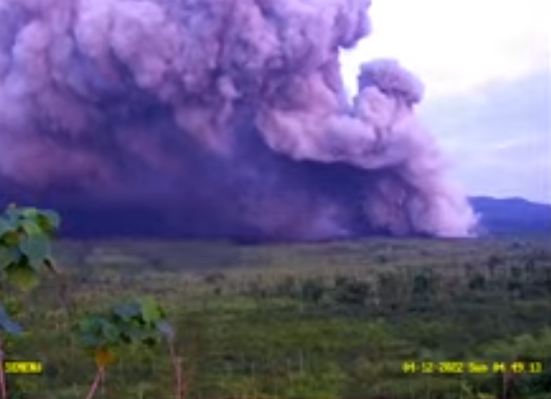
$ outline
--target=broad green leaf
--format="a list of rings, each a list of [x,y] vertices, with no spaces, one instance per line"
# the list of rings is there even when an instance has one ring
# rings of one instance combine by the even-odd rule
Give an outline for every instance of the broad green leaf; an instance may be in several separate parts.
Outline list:
[[[94,315],[90,315],[92,316],[88,316],[79,322],[79,331],[85,334],[93,334],[97,335],[101,334],[101,331],[105,322],[105,320],[100,316]]]
[[[38,218],[38,222],[42,227],[46,231],[51,231],[56,230],[60,227],[61,223],[61,219],[58,213],[50,210],[46,210],[41,212]]]
[[[29,207],[31,208],[21,208],[19,209],[19,213],[22,217],[29,218],[34,218],[38,215],[39,211],[35,208]]]
[[[14,248],[6,247],[0,245],[0,270],[1,270],[12,264],[17,263],[19,262],[20,256],[20,255],[18,250]]]
[[[30,267],[25,265],[11,265],[6,268],[6,273],[9,281],[13,284],[21,289],[28,291],[34,288],[38,285],[39,280],[37,275],[35,271]]]
[[[81,320],[78,327],[80,340],[84,347],[97,349],[98,348],[115,345],[120,341],[120,331],[116,326],[104,318],[103,317],[94,315],[95,316],[89,316],[83,320]]]
[[[141,327],[125,326],[122,331],[122,337],[128,342],[135,343],[139,343],[146,339],[151,335],[143,326]]]
[[[174,335],[172,328],[168,323],[159,326],[159,322],[162,321],[163,311],[157,302],[151,298],[147,298],[138,302],[130,302],[113,307],[106,316],[99,315],[89,316],[78,324],[81,342],[85,347],[100,350],[116,347],[122,344],[128,344],[154,346],[160,342],[163,334],[170,337]]]
[[[12,224],[14,227],[18,227],[20,222],[23,217],[21,209],[16,207],[13,203],[7,209],[5,212],[5,215]]]
[[[149,324],[151,323],[155,323],[161,319],[162,315],[160,307],[154,299],[150,298],[146,298],[141,301],[141,309],[142,317],[145,322]]]
[[[79,339],[81,343],[84,348],[93,349],[97,348],[98,347],[102,344],[102,340],[98,337],[92,334],[84,333],[79,334]]]
[[[19,232],[15,231],[11,231],[4,234],[2,238],[3,246],[6,246],[11,247],[19,245],[20,237],[20,236]]]
[[[15,203],[10,203],[5,212],[6,215],[11,218],[15,217],[19,217],[19,210],[16,205]]]
[[[50,246],[48,239],[42,236],[31,236],[24,239],[20,246],[21,252],[29,258],[30,262],[33,266],[38,265],[39,268],[43,263],[46,258],[50,257],[51,253]]]
[[[13,230],[14,226],[9,221],[2,218],[0,218],[0,237],[4,235],[4,234]]]
[[[107,321],[108,320],[103,320],[102,323],[102,335],[105,340],[106,343],[114,344],[118,342],[119,341],[120,333],[119,329],[113,324]]]
[[[4,298],[3,303],[4,308],[7,313],[13,316],[17,316],[23,312],[23,305],[21,301],[13,297],[7,297],[9,298]]]
[[[16,322],[12,320],[5,310],[1,304],[0,305],[0,329],[14,335],[20,335],[22,332],[22,327]]]
[[[27,234],[31,236],[39,235],[43,234],[41,227],[35,221],[31,220],[24,220],[21,224],[21,226],[25,232]]]
[[[88,316],[79,321],[78,326],[78,330],[82,332],[87,332],[95,330],[97,330],[99,325],[99,317],[95,316]]]
[[[141,311],[139,303],[127,303],[129,304],[124,304],[116,306],[113,310],[113,313],[118,317],[124,321],[128,321],[134,318],[141,316]]]

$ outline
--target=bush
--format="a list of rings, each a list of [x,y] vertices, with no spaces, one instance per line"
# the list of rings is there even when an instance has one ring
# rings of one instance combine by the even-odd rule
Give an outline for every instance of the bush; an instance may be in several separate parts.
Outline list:
[[[371,287],[368,282],[362,281],[351,278],[349,279],[343,279],[339,280],[335,289],[334,299],[338,304],[346,306],[364,306],[372,291]]]

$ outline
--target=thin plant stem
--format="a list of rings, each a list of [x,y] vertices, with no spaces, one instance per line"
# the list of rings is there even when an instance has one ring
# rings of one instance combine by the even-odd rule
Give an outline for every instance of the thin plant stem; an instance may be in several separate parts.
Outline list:
[[[175,384],[175,399],[184,399],[185,395],[185,385],[183,380],[182,371],[182,358],[177,356],[174,346],[174,341],[169,338],[168,343],[170,356],[173,367]]]
[[[2,338],[0,333],[0,389],[1,399],[7,399],[7,394],[6,379],[4,365],[4,355],[2,345]]]
[[[104,368],[100,366],[98,366],[94,380],[86,397],[86,399],[92,399],[96,393],[103,379],[104,373]]]

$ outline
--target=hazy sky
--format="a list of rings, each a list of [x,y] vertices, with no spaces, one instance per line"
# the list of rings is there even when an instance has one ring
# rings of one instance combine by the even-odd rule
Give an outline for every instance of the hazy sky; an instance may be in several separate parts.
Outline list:
[[[371,11],[373,33],[354,50],[343,55],[345,76],[348,88],[353,88],[358,64],[363,60],[384,57],[398,58],[403,65],[417,74],[425,82],[427,93],[425,101],[419,110],[426,124],[438,138],[444,150],[449,156],[453,173],[470,194],[487,194],[501,197],[518,196],[551,203],[551,69],[550,65],[551,27],[549,20],[551,13],[551,1],[547,0],[373,0]]]

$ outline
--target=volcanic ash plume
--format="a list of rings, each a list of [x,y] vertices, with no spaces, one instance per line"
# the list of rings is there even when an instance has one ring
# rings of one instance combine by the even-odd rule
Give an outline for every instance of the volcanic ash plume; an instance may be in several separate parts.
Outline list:
[[[373,234],[446,236],[469,236],[476,219],[462,194],[443,175],[444,164],[437,147],[414,113],[414,106],[423,99],[423,84],[393,60],[380,60],[363,65],[358,78],[358,94],[350,104],[346,98],[340,72],[339,50],[351,48],[370,31],[367,0],[0,0],[0,181],[3,201],[29,201],[33,204],[53,206],[72,215],[88,215],[87,222],[77,225],[78,216],[68,218],[75,228],[99,232],[165,234],[187,237],[312,240]]]

